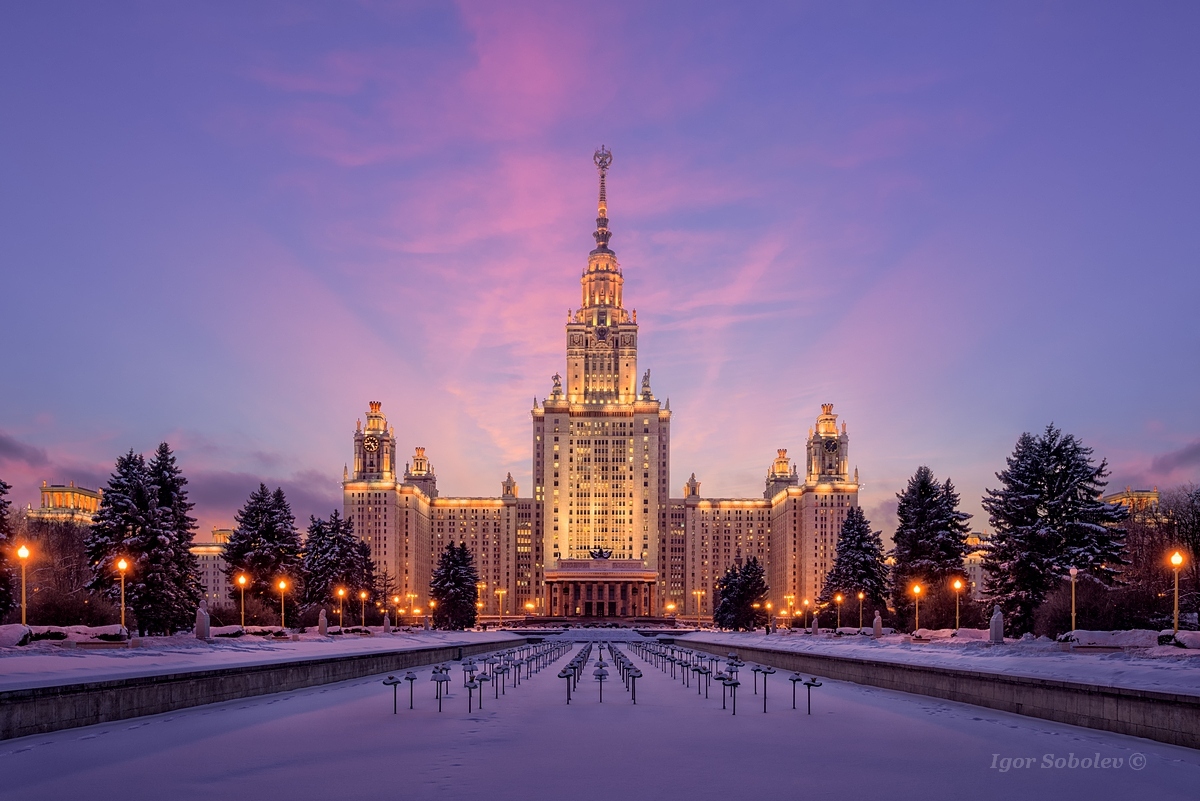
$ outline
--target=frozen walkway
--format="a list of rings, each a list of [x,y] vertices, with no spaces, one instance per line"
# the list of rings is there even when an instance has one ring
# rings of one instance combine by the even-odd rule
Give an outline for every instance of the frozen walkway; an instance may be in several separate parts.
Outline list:
[[[721,709],[720,688],[707,700],[633,656],[645,676],[638,683],[638,706],[632,705],[611,667],[601,706],[590,663],[570,707],[565,705],[565,682],[556,677],[568,656],[495,700],[489,687],[483,711],[469,715],[457,665],[443,712],[439,715],[428,668],[417,672],[415,711],[406,709],[406,686],[400,685],[400,714],[392,715],[392,695],[378,677],[0,743],[0,769],[6,799],[120,798],[125,799],[361,799],[531,801],[553,798],[662,800],[667,799],[920,799],[963,798],[1192,799],[1200,782],[1200,752],[856,685],[828,682],[814,691],[813,716],[791,710],[790,686],[782,672],[771,677],[769,714],[751,690],[749,668],[743,668],[736,718]],[[1121,768],[1070,769],[1069,756],[1121,760]],[[1033,759],[1033,767],[999,771],[1014,758]],[[1041,768],[1046,757],[1064,759],[1064,768]]]

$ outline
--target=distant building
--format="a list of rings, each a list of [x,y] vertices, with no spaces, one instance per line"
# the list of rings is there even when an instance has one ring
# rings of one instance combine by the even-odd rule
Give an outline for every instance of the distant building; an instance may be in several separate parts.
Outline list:
[[[29,508],[28,515],[30,519],[45,522],[72,522],[90,526],[99,508],[102,496],[102,490],[93,490],[75,486],[73,481],[66,485],[50,485],[44,480],[41,485],[40,507],[36,509]]]
[[[189,551],[196,556],[199,563],[200,575],[204,588],[204,598],[211,607],[215,603],[229,602],[232,586],[225,572],[227,565],[224,555],[224,548],[232,533],[232,529],[213,528],[212,533],[212,542],[195,544]]]
[[[1102,500],[1107,504],[1124,506],[1133,516],[1156,512],[1159,506],[1160,496],[1157,486],[1150,489],[1135,490],[1128,486],[1122,491],[1103,496]]]
[[[975,600],[981,600],[983,596],[984,582],[987,574],[983,565],[983,559],[986,551],[987,541],[986,535],[981,532],[969,532],[966,541],[967,550],[964,560],[964,566],[968,577],[971,598]]]

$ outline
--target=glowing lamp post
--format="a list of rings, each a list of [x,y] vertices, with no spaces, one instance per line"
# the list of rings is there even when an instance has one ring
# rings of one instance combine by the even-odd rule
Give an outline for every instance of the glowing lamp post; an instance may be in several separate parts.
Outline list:
[[[1076,578],[1078,571],[1076,567],[1070,567],[1069,572],[1071,583],[1071,629],[1076,630]]]
[[[804,628],[807,629],[808,625],[808,614],[809,600],[806,598],[802,600],[804,611]]]
[[[956,623],[955,628],[956,630],[960,628],[960,593],[964,583],[959,579],[954,579],[952,586],[955,591],[956,607]]]
[[[840,613],[841,605],[843,601],[843,597],[840,593],[835,596],[835,600],[837,607],[837,626],[839,630],[841,628],[840,623]]]
[[[239,586],[240,593],[241,625],[244,630],[245,626],[245,588],[249,578],[244,574],[240,574],[237,578],[237,582]]]
[[[26,625],[27,621],[26,569],[27,561],[30,554],[29,550],[25,545],[21,545],[18,549],[17,554],[20,560],[21,568],[21,621],[22,625]]]
[[[507,593],[507,590],[503,589],[496,589],[495,592],[498,598],[499,616],[499,626],[503,627],[504,603],[504,597]]]
[[[344,608],[344,600],[346,592],[344,588],[339,588],[337,591],[339,602],[339,629],[344,628],[344,620],[343,616]]]
[[[127,561],[122,557],[117,564],[120,577],[121,614],[120,619],[122,629],[126,630],[126,611],[125,588],[125,572],[128,567]]]
[[[676,606],[672,601],[665,606],[669,616],[673,617],[675,612]]]
[[[705,590],[693,590],[692,593],[696,598],[696,602],[697,628],[699,629],[701,625],[701,611],[702,599],[706,592]]]
[[[914,584],[912,588],[915,600],[915,621],[914,632],[919,630],[919,601],[921,590],[921,586],[918,584]]]
[[[281,598],[281,629],[286,628],[285,619],[285,597],[287,586],[287,582],[281,579],[277,586],[279,590]]]
[[[364,629],[366,628],[365,613],[365,602],[368,595],[366,591],[360,591],[360,601],[362,617],[362,625]]]
[[[1182,554],[1178,551],[1175,551],[1170,558],[1170,562],[1173,567],[1174,573],[1174,632],[1177,636],[1179,629],[1179,575],[1183,560]]]
[[[525,603],[525,607],[527,615],[532,615],[535,607],[532,601]]]
[[[857,595],[858,599],[860,603],[860,611],[859,624],[860,634],[863,627],[863,603],[865,596],[864,592],[859,591]]]
[[[396,595],[392,599],[394,607],[396,611],[396,625],[399,625],[400,609],[400,596]]]

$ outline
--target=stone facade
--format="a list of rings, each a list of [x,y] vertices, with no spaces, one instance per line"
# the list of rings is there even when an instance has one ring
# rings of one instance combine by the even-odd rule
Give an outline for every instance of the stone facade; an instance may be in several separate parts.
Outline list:
[[[520,498],[510,474],[497,498],[442,498],[424,448],[419,447],[402,475],[397,473],[395,437],[377,402],[371,402],[365,427],[360,420],[354,435],[354,469],[343,472],[345,514],[368,544],[379,567],[393,576],[409,607],[427,604],[429,581],[439,551],[451,542],[465,542],[477,558],[485,614],[533,614],[571,617],[711,616],[715,583],[728,566],[756,556],[767,568],[773,606],[780,611],[800,607],[803,598],[814,599],[830,566],[844,514],[857,503],[858,475],[850,473],[848,431],[826,403],[808,435],[803,476],[781,448],[768,469],[763,498],[704,499],[694,474],[679,498],[670,498],[670,407],[653,395],[649,370],[639,372],[637,311],[624,308],[623,272],[611,247],[605,180],[612,155],[602,148],[595,156],[601,182],[594,242],[581,278],[580,307],[568,311],[565,328],[566,376],[554,375],[550,395],[531,407],[532,497]]]

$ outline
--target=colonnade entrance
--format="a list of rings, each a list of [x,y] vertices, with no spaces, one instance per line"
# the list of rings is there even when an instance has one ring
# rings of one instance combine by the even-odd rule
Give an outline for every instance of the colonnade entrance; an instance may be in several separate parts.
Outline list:
[[[546,571],[546,585],[547,613],[554,617],[646,617],[659,615],[658,604],[657,573],[643,566],[640,560],[621,560],[599,558],[587,560],[563,560],[554,568]]]

